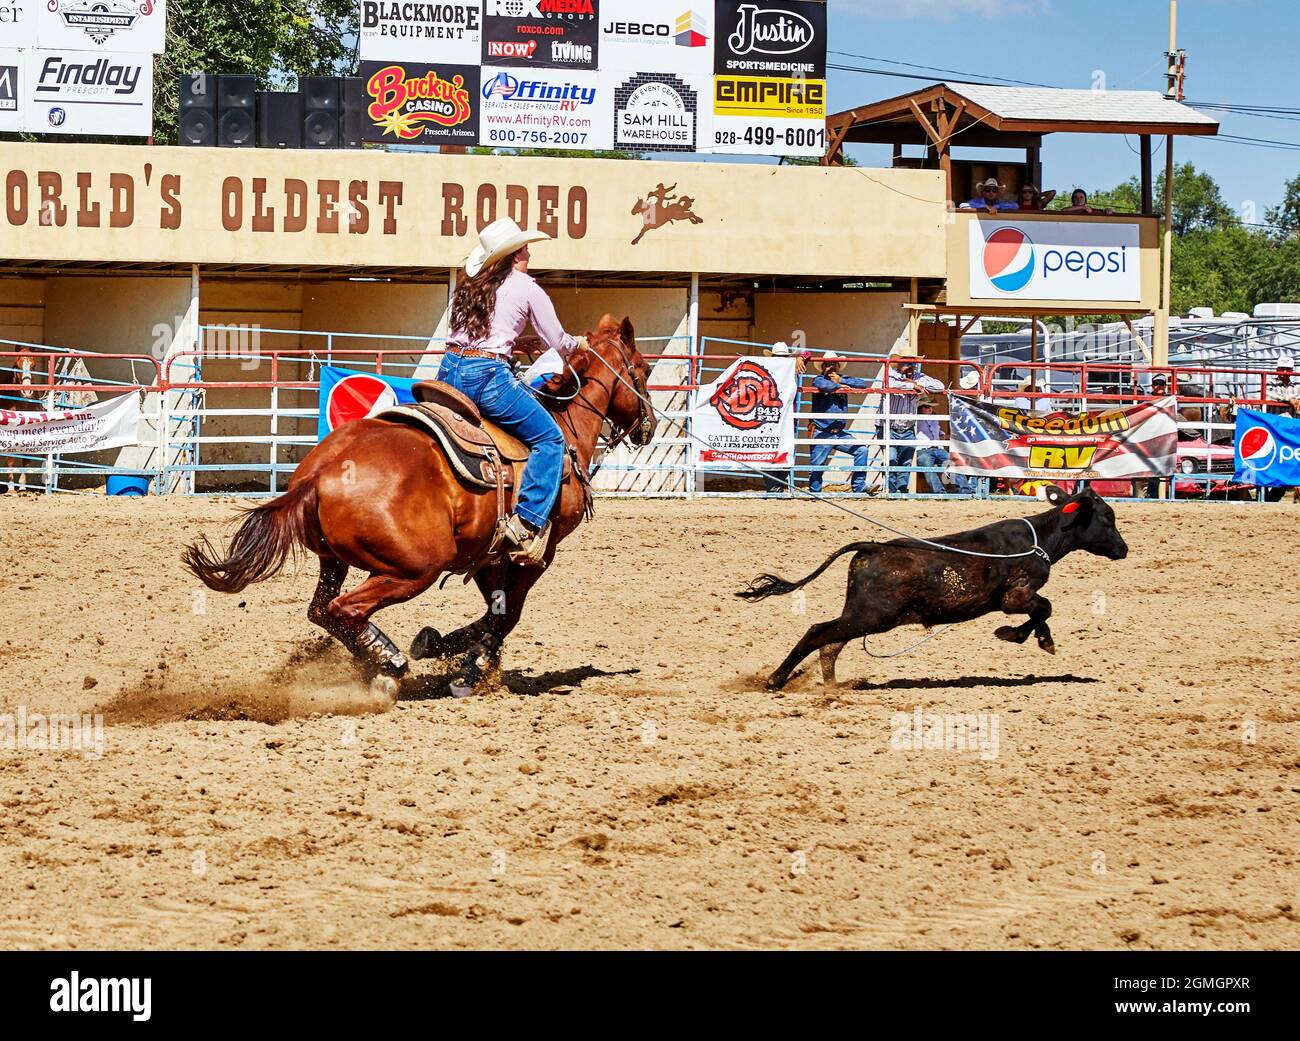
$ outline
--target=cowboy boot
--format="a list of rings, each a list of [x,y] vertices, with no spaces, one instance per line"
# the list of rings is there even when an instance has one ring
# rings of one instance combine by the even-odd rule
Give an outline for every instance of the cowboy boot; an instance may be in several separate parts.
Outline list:
[[[529,566],[538,566],[542,565],[549,542],[551,531],[551,523],[550,519],[540,530],[533,531],[516,513],[512,513],[503,524],[503,532],[506,542],[508,559],[512,562]]]

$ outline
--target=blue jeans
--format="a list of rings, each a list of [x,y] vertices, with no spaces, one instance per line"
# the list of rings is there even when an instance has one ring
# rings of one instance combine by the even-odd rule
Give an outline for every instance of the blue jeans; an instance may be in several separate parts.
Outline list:
[[[891,468],[888,479],[888,492],[899,494],[908,492],[910,472],[909,467],[916,452],[916,445],[895,445],[890,448],[889,464]],[[905,436],[911,437],[910,433]]]
[[[851,486],[854,493],[861,494],[865,491],[867,472],[866,468],[869,463],[869,447],[842,430],[817,430],[813,437],[819,442],[811,447],[810,458],[811,469],[808,486],[809,490],[815,493],[821,491],[823,471],[833,451],[840,451],[853,455],[855,468],[852,472]]]
[[[544,527],[560,491],[566,442],[556,422],[549,413],[524,386],[504,361],[481,358],[464,358],[447,352],[444,356],[437,378],[463,392],[476,404],[482,415],[525,443],[531,451],[524,473],[517,506],[518,515],[535,530]]]
[[[916,455],[916,463],[919,468],[932,468],[941,472],[948,464],[950,457],[948,452],[941,447],[930,445],[921,448]],[[941,481],[939,472],[925,472],[924,476],[933,494],[945,494],[946,492]]]

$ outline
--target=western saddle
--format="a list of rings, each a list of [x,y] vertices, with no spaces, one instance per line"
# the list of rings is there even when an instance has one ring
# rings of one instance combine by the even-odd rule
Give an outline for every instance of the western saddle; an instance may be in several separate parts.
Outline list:
[[[441,381],[430,380],[416,383],[411,390],[417,402],[394,406],[376,414],[375,418],[414,427],[428,433],[439,444],[458,477],[470,487],[496,491],[498,530],[517,502],[524,467],[530,454],[526,445],[481,415],[476,405],[459,390]],[[574,471],[573,451],[571,447],[565,455],[561,481],[567,480]],[[499,538],[494,536],[492,545],[485,557],[490,559],[498,549]]]

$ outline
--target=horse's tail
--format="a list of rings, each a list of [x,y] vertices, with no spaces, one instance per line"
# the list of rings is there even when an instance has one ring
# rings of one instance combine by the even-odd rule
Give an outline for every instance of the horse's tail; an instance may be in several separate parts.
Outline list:
[[[871,548],[876,543],[868,542],[859,542],[844,546],[833,554],[818,568],[800,581],[791,582],[770,574],[761,575],[751,582],[747,589],[736,593],[738,597],[752,601],[757,601],[773,595],[785,595],[803,587],[819,577],[840,557],[847,553]]]
[[[182,555],[183,564],[209,588],[219,592],[232,593],[241,591],[250,584],[270,578],[280,570],[295,547],[306,544],[307,527],[316,510],[316,488],[314,480],[302,482],[274,500],[251,508],[231,540],[226,556],[222,558],[206,536],[187,546]]]

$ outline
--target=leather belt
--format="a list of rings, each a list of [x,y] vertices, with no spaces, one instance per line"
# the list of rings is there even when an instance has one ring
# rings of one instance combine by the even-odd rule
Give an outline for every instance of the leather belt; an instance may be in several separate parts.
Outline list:
[[[448,343],[445,353],[466,358],[477,358],[506,361],[508,356],[496,352],[475,348],[465,348],[457,349]]]

